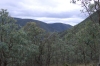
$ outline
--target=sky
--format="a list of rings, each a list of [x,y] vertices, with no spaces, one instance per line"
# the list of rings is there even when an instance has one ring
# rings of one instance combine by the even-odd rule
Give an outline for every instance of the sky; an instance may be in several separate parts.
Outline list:
[[[0,0],[0,9],[7,9],[7,10],[12,17],[22,18],[26,18],[39,20],[44,22],[47,23],[60,23],[69,24],[73,26],[81,22],[82,21],[86,18],[85,14],[84,14],[79,11],[83,8],[79,5],[78,4],[74,4],[70,3],[70,0]]]

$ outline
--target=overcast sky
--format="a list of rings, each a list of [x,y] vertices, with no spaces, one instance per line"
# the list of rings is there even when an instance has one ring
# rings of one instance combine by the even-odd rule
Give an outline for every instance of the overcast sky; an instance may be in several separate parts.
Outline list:
[[[56,22],[60,23],[63,23],[73,25],[75,25],[79,23],[86,18],[86,16],[80,12],[81,8],[81,6],[73,4],[70,3],[70,0],[0,0],[0,9],[3,8],[3,9],[7,9],[11,16],[21,18],[25,18],[34,19],[46,22],[47,23],[58,23]]]

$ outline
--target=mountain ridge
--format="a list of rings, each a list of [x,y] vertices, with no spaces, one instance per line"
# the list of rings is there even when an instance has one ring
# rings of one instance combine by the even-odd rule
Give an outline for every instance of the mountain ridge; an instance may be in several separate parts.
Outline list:
[[[17,22],[16,23],[21,26],[23,26],[28,22],[34,22],[41,28],[47,31],[48,32],[55,32],[53,31],[58,32],[60,32],[68,29],[72,27],[72,26],[68,24],[58,23],[50,23],[52,24],[45,23],[41,21],[32,19],[24,19],[18,18],[14,18]]]

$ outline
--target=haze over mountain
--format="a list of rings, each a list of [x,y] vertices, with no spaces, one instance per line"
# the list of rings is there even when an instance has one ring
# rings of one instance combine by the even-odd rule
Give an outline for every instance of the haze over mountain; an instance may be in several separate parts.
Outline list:
[[[15,18],[17,20],[17,24],[21,25],[19,26],[23,26],[28,22],[35,22],[39,27],[44,29],[45,30],[51,32],[55,32],[53,31],[57,32],[60,32],[68,29],[72,27],[72,26],[68,24],[58,23],[54,23],[50,24],[42,22],[42,21],[31,19],[27,19]]]

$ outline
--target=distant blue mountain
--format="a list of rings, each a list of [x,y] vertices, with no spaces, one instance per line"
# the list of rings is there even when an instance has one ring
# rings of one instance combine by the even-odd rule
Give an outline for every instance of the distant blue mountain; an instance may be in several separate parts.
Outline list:
[[[19,18],[13,18],[18,21],[17,22],[15,22],[21,26],[23,26],[28,22],[34,22],[41,28],[49,32],[55,32],[53,31],[57,32],[60,32],[68,29],[72,27],[71,25],[67,24],[60,23],[56,23],[48,24],[38,20],[30,19],[23,19]]]

